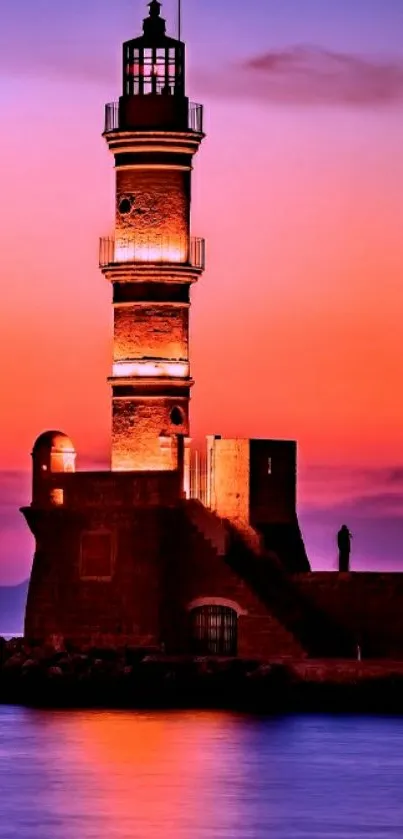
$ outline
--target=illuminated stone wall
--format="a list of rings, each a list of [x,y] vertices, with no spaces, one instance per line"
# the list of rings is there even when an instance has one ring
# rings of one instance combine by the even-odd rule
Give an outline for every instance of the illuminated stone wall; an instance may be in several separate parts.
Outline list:
[[[249,522],[249,475],[250,469],[249,440],[239,439],[215,439],[213,443],[212,458],[212,471],[211,504],[212,508],[219,516],[233,520],[237,520],[247,523]]]
[[[221,516],[246,522],[255,527],[265,524],[294,524],[296,513],[296,444],[292,441],[232,439],[208,438],[211,479],[211,507]]]
[[[173,399],[155,397],[148,399],[131,399],[113,398],[113,429],[112,470],[168,470],[177,468],[177,453],[175,435],[181,434],[188,436],[189,432],[188,409],[188,401],[185,397]],[[180,408],[184,421],[180,424],[172,422],[171,413],[174,408]]]
[[[134,241],[140,244],[146,243],[159,245],[163,240],[172,247],[182,249],[181,257],[185,259],[189,233],[189,191],[190,175],[188,171],[152,168],[144,168],[117,169],[116,188],[116,244],[128,241]]]
[[[151,358],[174,360],[188,360],[188,327],[189,311],[187,307],[170,306],[165,304],[156,306],[148,305],[119,306],[115,307],[114,327],[114,361],[119,361],[132,359]]]
[[[179,153],[177,146],[182,140],[166,134],[159,145],[151,135],[138,146],[135,135],[131,149],[124,147],[125,155],[115,155],[116,180],[114,265],[120,266],[115,289],[114,324],[112,423],[112,469],[150,471],[177,469],[177,435],[189,437],[189,395],[191,383],[189,364],[189,287],[194,278],[186,273],[189,259],[191,160],[200,140],[184,155]]]

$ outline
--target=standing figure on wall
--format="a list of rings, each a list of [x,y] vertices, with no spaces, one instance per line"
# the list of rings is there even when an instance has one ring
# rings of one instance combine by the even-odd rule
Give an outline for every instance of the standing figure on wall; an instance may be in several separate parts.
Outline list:
[[[339,553],[338,566],[339,572],[350,572],[350,564],[351,542],[352,535],[347,526],[344,523],[337,534],[337,541]]]

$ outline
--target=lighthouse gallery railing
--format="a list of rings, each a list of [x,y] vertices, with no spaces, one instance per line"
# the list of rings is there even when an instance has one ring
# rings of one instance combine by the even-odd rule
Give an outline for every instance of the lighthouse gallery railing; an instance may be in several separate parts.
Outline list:
[[[203,105],[190,102],[188,109],[188,122],[187,127],[188,131],[199,133],[203,133]],[[105,105],[105,122],[104,133],[108,133],[119,130],[120,125],[119,110],[119,101],[109,103]]]
[[[100,267],[104,268],[110,265],[117,265],[131,262],[140,263],[173,263],[187,265],[204,271],[205,263],[205,239],[191,236],[188,242],[161,236],[154,236],[149,238],[143,238],[134,241],[124,240],[117,241],[114,237],[104,237],[100,239],[99,258]]]

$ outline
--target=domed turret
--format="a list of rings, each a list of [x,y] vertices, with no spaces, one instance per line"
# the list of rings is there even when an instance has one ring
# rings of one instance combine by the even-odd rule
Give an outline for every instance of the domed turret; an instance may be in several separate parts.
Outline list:
[[[60,472],[75,472],[76,451],[70,438],[62,432],[58,431],[46,431],[38,437],[34,445],[32,453],[33,460],[40,465],[41,471]]]
[[[75,472],[76,450],[70,438],[62,432],[52,430],[42,433],[36,440],[32,451],[33,465],[33,505],[52,504],[52,499],[54,495],[54,483],[49,481],[51,475],[58,473],[70,473]]]

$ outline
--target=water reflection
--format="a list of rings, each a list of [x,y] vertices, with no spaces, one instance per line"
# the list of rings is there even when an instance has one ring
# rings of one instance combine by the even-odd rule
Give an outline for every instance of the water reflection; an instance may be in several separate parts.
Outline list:
[[[220,713],[46,712],[0,707],[0,839],[156,839],[313,839],[356,839],[363,836],[375,839],[402,839],[403,807],[400,790],[403,773],[403,720],[361,718],[299,717],[272,720]]]

